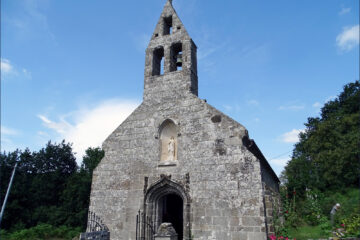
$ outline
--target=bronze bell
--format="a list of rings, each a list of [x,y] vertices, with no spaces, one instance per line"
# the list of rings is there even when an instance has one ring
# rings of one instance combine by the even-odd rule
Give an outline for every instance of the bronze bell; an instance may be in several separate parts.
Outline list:
[[[182,67],[182,54],[178,54],[177,56],[176,54],[176,66],[178,67]]]

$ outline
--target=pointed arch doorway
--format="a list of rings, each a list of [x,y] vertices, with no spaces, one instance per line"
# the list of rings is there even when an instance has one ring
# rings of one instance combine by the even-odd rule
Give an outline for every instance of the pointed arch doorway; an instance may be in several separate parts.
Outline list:
[[[158,220],[157,222],[159,226],[162,223],[167,222],[172,223],[173,226],[178,235],[178,239],[183,239],[183,199],[178,195],[174,193],[170,193],[160,197],[157,203],[157,209],[158,211],[157,216]]]
[[[145,195],[144,210],[144,214],[151,219],[154,224],[155,232],[163,222],[170,222],[173,226],[178,235],[178,239],[181,240],[186,236],[189,236],[190,232],[190,199],[184,188],[180,184],[176,183],[165,177],[150,186]]]

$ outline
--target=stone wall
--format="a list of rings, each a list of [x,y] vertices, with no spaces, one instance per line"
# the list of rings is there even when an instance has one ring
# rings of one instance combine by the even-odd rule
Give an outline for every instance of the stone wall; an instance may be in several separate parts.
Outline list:
[[[278,217],[280,215],[281,205],[280,193],[274,190],[275,189],[268,187],[265,183],[263,187],[264,189],[264,214],[266,222],[267,231],[268,235],[274,234],[274,219],[275,213]]]
[[[158,180],[161,174],[170,174],[175,181],[185,181],[185,177],[188,172],[190,177],[191,217],[191,232],[195,239],[264,239],[266,229],[264,218],[262,214],[263,196],[260,162],[242,143],[242,139],[246,134],[245,128],[233,120],[218,111],[192,94],[186,94],[182,97],[156,104],[147,102],[143,102],[123,124],[110,135],[103,145],[106,155],[94,172],[90,206],[91,211],[96,212],[103,219],[110,230],[112,239],[135,239],[135,229],[134,224],[137,211],[143,207],[144,193],[144,177],[148,177],[149,184]],[[159,125],[167,119],[172,119],[178,126],[178,159],[176,166],[159,167],[160,160],[158,132]]]
[[[281,202],[279,190],[279,180],[264,158],[261,165],[261,172],[263,184],[264,204],[264,213],[268,235],[274,234],[274,224],[273,224],[275,212],[278,217],[280,212],[281,206]]]

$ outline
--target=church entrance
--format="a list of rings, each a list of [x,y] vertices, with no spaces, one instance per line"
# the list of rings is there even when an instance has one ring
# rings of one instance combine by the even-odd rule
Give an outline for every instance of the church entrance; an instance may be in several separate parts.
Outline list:
[[[185,185],[180,184],[171,180],[171,175],[160,175],[160,179],[153,184],[147,189],[147,178],[145,178],[145,190],[146,188],[144,199],[144,215],[150,222],[155,234],[158,232],[159,228],[162,223],[171,223],[173,227],[178,235],[178,240],[183,240],[183,238],[191,238],[190,205],[189,187],[187,185],[189,181],[189,176],[185,174]],[[142,238],[146,240],[148,238]]]
[[[178,240],[183,239],[183,200],[179,195],[172,193],[170,193],[159,198],[158,203],[158,223],[160,224],[166,222],[172,223],[173,226],[178,235]]]

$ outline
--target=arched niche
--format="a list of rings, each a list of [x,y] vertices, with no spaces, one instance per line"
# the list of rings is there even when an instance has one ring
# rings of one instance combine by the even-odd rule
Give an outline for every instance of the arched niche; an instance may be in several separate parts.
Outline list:
[[[159,129],[160,141],[160,161],[164,163],[167,162],[173,162],[177,161],[178,145],[177,131],[177,127],[173,121],[169,119],[167,119],[161,124]]]

